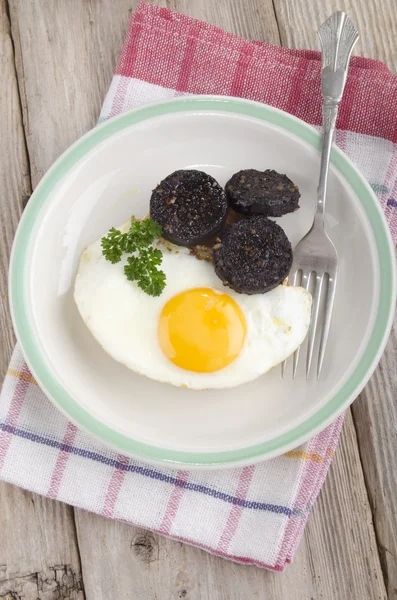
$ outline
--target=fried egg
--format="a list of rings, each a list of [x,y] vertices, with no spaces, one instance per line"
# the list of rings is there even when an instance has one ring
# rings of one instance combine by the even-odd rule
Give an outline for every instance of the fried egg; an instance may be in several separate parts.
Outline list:
[[[150,297],[134,283],[127,280],[124,273],[125,258],[113,265],[103,257],[100,238],[82,252],[75,283],[74,298],[83,320],[97,341],[110,356],[134,371],[158,381],[193,389],[218,389],[234,387],[252,380],[265,373],[291,355],[303,341],[309,329],[312,301],[310,293],[300,287],[281,285],[266,294],[246,295],[237,293],[223,285],[210,262],[196,259],[188,248],[175,246],[161,239],[156,243],[163,253],[162,269],[166,275],[166,287],[159,297]],[[128,222],[119,229],[128,231]]]

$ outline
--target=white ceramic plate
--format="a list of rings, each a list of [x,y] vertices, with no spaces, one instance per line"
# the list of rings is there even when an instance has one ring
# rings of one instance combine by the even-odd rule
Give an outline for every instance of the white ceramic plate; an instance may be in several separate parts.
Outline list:
[[[222,97],[190,97],[155,104],[126,113],[98,127],[74,144],[51,168],[29,201],[16,235],[11,262],[10,298],[15,329],[27,360],[42,389],[70,419],[121,452],[153,462],[204,467],[224,467],[253,462],[272,457],[299,445],[334,419],[359,394],[379,360],[390,329],[395,297],[395,278],[393,249],[387,226],[370,187],[341,151],[333,150],[327,211],[327,228],[340,256],[340,271],[331,333],[321,380],[306,380],[302,369],[294,382],[289,373],[283,381],[278,368],[249,384],[225,391],[188,391],[140,377],[109,357],[91,335],[78,314],[72,294],[78,260],[84,247],[132,215],[146,215],[151,190],[164,176],[177,169],[194,167],[209,172],[223,185],[234,171],[246,168],[272,168],[287,174],[301,188],[301,210],[279,219],[294,246],[311,225],[319,164],[320,137],[314,129],[288,114],[257,103]]]

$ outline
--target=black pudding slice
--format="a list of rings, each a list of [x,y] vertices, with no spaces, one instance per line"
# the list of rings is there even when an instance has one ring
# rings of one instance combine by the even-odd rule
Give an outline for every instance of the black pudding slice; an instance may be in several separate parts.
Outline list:
[[[250,294],[265,293],[279,285],[288,275],[292,265],[292,250],[291,245],[285,233],[281,227],[264,216],[256,216],[249,219],[245,219],[225,228],[220,237],[219,242],[214,247],[214,259],[215,271],[224,284],[241,293]]]
[[[300,196],[299,188],[284,174],[280,174],[274,170],[259,171],[254,169],[249,169],[240,171],[233,175],[226,185],[226,193],[229,204],[235,211],[245,215],[254,215],[259,214],[271,217],[279,217],[288,213],[293,212],[297,209]]]
[[[179,170],[169,175],[153,190],[150,202],[150,217],[162,226],[163,232],[163,237],[175,244],[183,246],[193,246],[204,243],[209,238],[219,232],[225,222],[228,208],[225,192],[214,178],[204,172],[196,170]]]

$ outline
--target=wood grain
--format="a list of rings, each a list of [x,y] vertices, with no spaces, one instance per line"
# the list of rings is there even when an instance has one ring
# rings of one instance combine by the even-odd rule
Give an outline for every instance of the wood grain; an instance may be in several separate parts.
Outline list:
[[[225,30],[236,34],[248,39],[260,40],[279,45],[281,42],[273,5],[272,0],[249,0],[249,2],[237,2],[234,0],[218,0],[215,2],[207,0],[167,0],[167,6],[172,9],[192,17],[206,21],[220,27]],[[151,2],[155,5],[159,2]]]
[[[54,161],[69,145],[95,125],[99,115],[105,92],[108,88],[127,28],[130,11],[136,3],[129,0],[117,0],[117,5],[104,0],[100,2],[74,0],[26,2],[22,0],[10,0],[10,13],[24,121],[33,187],[35,187],[45,172]]]
[[[397,317],[385,352],[375,373],[359,398],[353,405],[353,414],[359,440],[359,446],[373,517],[379,550],[389,599],[397,600],[397,496],[396,492],[397,476],[397,402]]]
[[[305,540],[309,547],[309,552],[314,564],[312,575],[322,582],[322,587],[326,586],[326,590],[319,588],[313,598],[347,599],[358,598],[375,600],[387,598],[381,570],[372,521],[372,517],[362,471],[355,430],[350,409],[346,413],[344,427],[336,454],[334,458],[318,501],[314,507],[313,516],[309,518],[305,532]]]
[[[0,329],[3,334],[0,346],[0,381],[3,380],[15,341],[9,312],[7,283],[9,255],[13,238],[22,210],[22,206],[31,193],[28,160],[27,160],[17,82],[14,61],[14,55],[9,22],[6,10],[5,0],[0,0],[0,71],[2,79],[2,90],[0,96],[0,187],[1,191],[0,212]]]
[[[279,27],[282,45],[297,48],[319,48],[315,33],[323,21],[337,9],[346,12],[354,21],[359,31],[360,39],[354,50],[354,54],[358,54],[385,62],[391,70],[397,72],[397,29],[396,6],[394,0],[339,0],[337,4],[332,0],[311,1],[303,0],[274,0],[274,4]]]
[[[7,600],[84,600],[79,557],[76,540],[72,509],[64,504],[52,501],[40,496],[26,492],[13,486],[2,484],[0,488],[0,600]]]
[[[385,599],[386,595],[353,423],[348,412],[342,439],[328,478],[306,528],[305,535],[294,562],[284,574],[274,574],[224,561],[199,550],[99,516],[76,510],[75,516],[87,600],[142,598],[164,600],[171,598],[212,599],[256,598],[278,600],[288,597],[305,600]],[[58,155],[71,143],[95,124],[126,32],[129,10],[135,8],[136,0],[118,0],[116,4],[103,0],[34,0],[9,0],[17,69],[27,144],[34,187]],[[7,580],[8,589],[0,587],[0,597],[11,598],[15,590],[23,589],[27,600],[34,599],[35,582],[44,579],[41,574],[49,572],[49,582],[74,581],[69,597],[65,585],[61,593],[52,582],[47,595],[36,596],[44,600],[82,597],[79,567],[71,510],[63,505],[29,495],[8,485],[1,489],[2,532],[6,523],[10,534],[0,539],[0,585]],[[308,10],[308,3],[301,0],[275,0],[277,23],[271,0],[252,0],[248,3],[237,3],[232,0],[167,0],[170,7],[206,20],[245,37],[298,46],[314,47],[313,31],[331,10],[329,0],[315,4],[316,10]],[[387,414],[373,413],[380,421],[376,427],[360,415],[355,405],[357,432],[369,438],[368,449],[362,451],[371,502],[391,510],[396,507],[379,496],[393,489],[393,475],[376,474],[377,467],[386,468],[386,457],[378,444]],[[365,21],[362,31],[367,31],[371,20],[381,24],[390,18],[392,0],[388,0],[378,16],[372,9],[372,3],[368,0],[359,17]],[[362,46],[367,54],[392,60],[386,43],[377,32]],[[393,390],[390,386],[390,354],[384,375],[373,388],[368,387],[361,401],[376,404],[376,396],[389,384],[391,402]],[[393,554],[393,532],[387,517],[385,522],[381,508],[376,524],[378,539]],[[392,556],[381,555],[386,576],[393,580]],[[12,226],[7,226],[7,235],[11,238],[20,210],[16,212]],[[51,567],[61,565],[61,571],[52,577]],[[15,159],[11,158],[6,170],[15,169]],[[8,104],[1,104],[2,114],[9,114]],[[49,549],[44,551],[37,548],[38,539]],[[373,462],[374,444],[380,457]],[[23,553],[15,542],[23,540]],[[358,10],[358,0],[349,3]],[[35,509],[28,511],[33,499]],[[18,136],[15,148],[22,142]]]
[[[66,598],[73,600],[82,600],[80,564],[74,527],[73,512],[71,508],[0,482],[0,599],[47,600]],[[0,184],[1,191],[0,208],[0,329],[2,333],[0,348],[0,381],[3,379],[15,341],[9,311],[7,289],[7,275],[10,249],[15,230],[23,208],[31,192],[29,165],[26,149],[14,59],[14,53],[5,0],[0,0],[0,71],[2,82],[0,100]]]

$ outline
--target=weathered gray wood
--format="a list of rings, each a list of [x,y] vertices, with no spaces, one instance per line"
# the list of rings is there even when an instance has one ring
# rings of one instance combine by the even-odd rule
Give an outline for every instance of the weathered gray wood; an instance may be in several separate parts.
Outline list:
[[[80,511],[75,511],[87,599],[116,598],[215,598],[266,598],[277,600],[285,597],[338,599],[385,598],[385,592],[352,421],[348,413],[343,437],[330,474],[308,524],[303,541],[294,562],[284,574],[273,574],[257,569],[235,565],[178,543],[144,533],[135,528]],[[58,155],[75,139],[95,124],[126,31],[129,9],[135,7],[135,0],[84,2],[80,0],[37,1],[9,0],[26,135],[34,186]],[[278,31],[270,0],[239,3],[232,0],[213,2],[205,0],[169,0],[169,6],[248,37],[278,42]],[[303,0],[275,0],[282,44],[314,46],[312,33],[322,18],[323,5],[312,0],[311,11]],[[27,575],[36,571],[28,557],[36,552],[29,533],[20,534],[27,551],[20,559],[20,573]],[[370,51],[383,58],[387,56],[386,43],[379,39]],[[359,8],[367,23],[373,18],[370,0]],[[302,37],[296,34],[297,24],[289,30],[294,10],[300,10],[299,26]],[[386,21],[392,0],[387,1],[384,13],[381,3],[377,22]],[[45,532],[48,509],[39,509],[38,518]],[[63,535],[73,543],[74,533],[69,521]],[[65,564],[65,550],[49,549]],[[12,506],[14,489],[7,488],[6,502]],[[155,546],[154,550],[145,551],[147,540]],[[146,562],[137,556],[150,556]],[[377,40],[381,34],[376,32],[373,39]]]
[[[397,600],[397,427],[397,319],[396,317],[392,334],[383,357],[378,368],[358,400],[353,404],[353,414],[359,440],[360,451],[369,497],[385,581],[390,599]]]
[[[84,600],[81,577],[80,563],[76,540],[72,509],[64,504],[52,501],[40,496],[26,492],[13,486],[2,484],[0,488],[0,600],[59,600],[63,599],[74,600]]]
[[[14,233],[22,211],[22,205],[31,193],[28,162],[26,152],[23,128],[14,61],[14,55],[10,33],[9,21],[6,12],[5,0],[0,0],[0,71],[2,79],[2,90],[0,96],[0,187],[1,192],[0,211],[0,330],[2,334],[0,349],[0,381],[3,380],[15,340],[9,314],[7,284],[9,256]]]
[[[316,38],[316,32],[320,24],[337,9],[345,11],[354,21],[360,33],[360,39],[353,53],[384,61],[391,70],[397,71],[397,54],[396,50],[397,30],[396,7],[394,0],[340,0],[336,3],[332,0],[311,1],[303,0],[274,0],[274,4],[278,21],[282,45],[297,48],[319,48]]]
[[[215,2],[207,0],[167,0],[166,4],[170,8],[192,17],[207,21],[225,30],[249,39],[260,40],[275,44],[280,45],[280,37],[272,1],[266,0],[249,0],[249,2],[237,2],[234,0],[218,0]],[[152,4],[159,4],[160,2],[153,1]]]
[[[65,0],[54,2],[47,0],[28,2],[21,0],[9,0],[13,40],[15,45],[16,65],[21,93],[23,114],[33,187],[37,184],[50,165],[69,145],[95,125],[126,33],[130,11],[136,3],[129,0],[87,2],[79,0]]]
[[[57,503],[0,482],[0,599],[47,600],[66,598],[73,600],[83,600],[81,589],[80,562],[77,548],[72,509],[68,506]],[[10,30],[5,0],[0,0],[0,72],[2,80],[0,99],[0,325],[1,336],[0,349],[0,381],[4,376],[15,340],[10,319],[7,295],[7,276],[9,255],[14,232],[24,205],[31,192],[28,161],[26,151]]]
[[[169,598],[189,598],[196,600],[239,600],[247,598],[257,598],[263,600],[283,600],[288,597],[297,600],[319,599],[346,600],[384,600],[386,596],[371,520],[371,516],[358,455],[355,432],[350,413],[348,411],[341,441],[325,486],[309,520],[301,546],[292,565],[282,574],[234,564],[192,547],[175,542],[128,525],[108,520],[93,514],[76,511],[76,523],[87,599],[106,600],[111,597],[133,600],[139,598],[165,600]]]
[[[313,577],[322,582],[321,586],[314,595],[314,599],[329,598],[333,600],[358,598],[376,600],[386,598],[386,592],[381,570],[372,521],[372,516],[365,487],[357,444],[356,434],[350,410],[347,410],[342,436],[328,475],[305,531],[305,541],[309,549],[309,560],[313,560],[314,566],[311,572]]]

